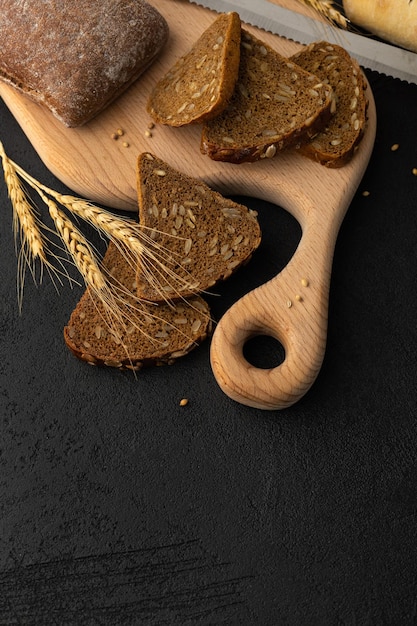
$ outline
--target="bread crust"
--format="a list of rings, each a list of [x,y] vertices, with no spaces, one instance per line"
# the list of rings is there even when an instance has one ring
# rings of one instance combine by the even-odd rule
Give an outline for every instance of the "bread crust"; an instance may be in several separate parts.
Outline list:
[[[67,126],[72,127],[84,124],[100,112],[135,81],[153,61],[167,41],[169,32],[168,24],[161,14],[144,0],[42,0],[0,0],[0,78],[31,98],[49,108],[54,115]]]
[[[317,133],[325,127],[331,116],[329,104],[324,110],[320,112],[309,126],[304,126],[296,131],[287,133],[281,136],[279,141],[273,141],[269,142],[261,141],[255,145],[251,145],[228,148],[224,146],[220,146],[213,141],[210,141],[206,134],[202,134],[201,145],[201,151],[215,161],[225,162],[236,164],[255,162],[267,157],[269,147],[274,148],[274,155],[280,152],[286,148],[295,147],[299,147],[305,142],[317,135]]]

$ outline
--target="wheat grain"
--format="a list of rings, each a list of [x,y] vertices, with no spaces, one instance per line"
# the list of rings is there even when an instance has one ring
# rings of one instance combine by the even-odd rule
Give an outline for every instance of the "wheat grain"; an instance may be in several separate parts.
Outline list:
[[[327,20],[332,23],[344,29],[348,29],[349,21],[338,9],[336,9],[332,0],[299,0],[299,2],[303,4],[312,8]]]
[[[45,196],[44,201],[48,207],[49,213],[66,248],[69,252],[77,268],[87,284],[91,286],[96,292],[100,292],[105,286],[105,281],[96,258],[93,248],[81,232],[57,205],[54,201]]]
[[[3,146],[0,141],[0,155],[2,159],[5,180],[13,210],[13,223],[15,236],[20,229],[22,246],[27,247],[28,254],[34,259],[39,257],[42,261],[46,262],[46,256],[41,231],[33,209],[29,202],[13,165],[5,153]]]
[[[0,155],[3,167],[4,177],[13,211],[13,228],[17,258],[17,295],[19,312],[22,310],[23,294],[25,282],[26,270],[29,271],[35,283],[37,282],[36,273],[36,261],[40,262],[39,282],[41,282],[45,268],[56,288],[56,281],[62,282],[60,276],[65,276],[71,283],[73,280],[63,266],[61,259],[57,255],[55,258],[56,264],[52,264],[49,258],[49,240],[45,235],[43,230],[44,226],[38,217],[36,210],[27,194],[17,173],[15,165],[7,156],[2,143],[0,141]]]

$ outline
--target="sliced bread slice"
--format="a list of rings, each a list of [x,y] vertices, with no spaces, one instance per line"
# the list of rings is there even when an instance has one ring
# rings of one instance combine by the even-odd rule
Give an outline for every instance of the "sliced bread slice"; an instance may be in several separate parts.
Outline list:
[[[137,285],[139,297],[157,301],[182,297],[211,288],[217,281],[226,279],[249,259],[261,242],[260,228],[255,212],[215,192],[202,182],[177,171],[159,158],[148,153],[139,155],[137,168],[139,212],[139,223],[154,245],[155,263],[150,257],[150,250],[139,259]]]
[[[201,140],[201,151],[214,160],[236,163],[249,162],[264,158],[271,158],[284,148],[309,139],[325,126],[331,116],[332,89],[313,74],[304,70],[288,59],[284,57],[242,28],[240,64],[239,74],[234,93],[227,108],[216,118],[204,124]]]
[[[157,122],[173,126],[179,126],[203,121],[218,115],[225,107],[233,92],[238,73],[240,53],[241,25],[239,16],[235,11],[218,17],[199,38],[189,52],[179,59],[161,80],[154,87],[147,103],[147,109],[152,118]]]
[[[367,84],[358,63],[340,46],[321,41],[313,43],[295,55],[291,59],[306,70],[315,74],[323,81],[332,87],[335,99],[336,111],[325,128],[310,141],[299,146],[300,153],[326,166],[334,168],[343,166],[351,160],[364,134],[366,125],[368,101],[366,95]]]
[[[171,364],[178,358],[185,355],[203,341],[211,331],[211,322],[208,304],[201,297],[196,295],[175,305],[140,303],[134,292],[136,270],[127,263],[126,257],[110,242],[102,264],[110,274],[114,288],[123,291],[124,302],[120,304],[121,308],[117,316],[110,318],[109,313],[97,295],[87,288],[71,315],[68,323],[64,330],[64,338],[68,347],[76,357],[93,365],[104,365],[124,369],[138,370],[143,366]]]

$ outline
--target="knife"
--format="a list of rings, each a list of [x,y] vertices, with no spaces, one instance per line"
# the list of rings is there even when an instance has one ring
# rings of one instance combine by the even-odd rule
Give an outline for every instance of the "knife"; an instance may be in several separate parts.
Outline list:
[[[271,3],[266,0],[189,0],[191,2],[220,13],[237,12],[243,22],[281,36],[303,44],[308,44],[318,40],[322,40],[342,46],[364,67],[389,76],[417,84],[417,54],[412,52],[371,38],[338,28],[327,22],[322,22]]]

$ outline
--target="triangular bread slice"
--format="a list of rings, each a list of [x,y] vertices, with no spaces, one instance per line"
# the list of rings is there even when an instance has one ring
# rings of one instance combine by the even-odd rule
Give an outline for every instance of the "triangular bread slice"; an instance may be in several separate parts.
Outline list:
[[[110,243],[102,263],[111,277],[114,289],[123,290],[122,296],[124,300],[117,315],[109,318],[109,312],[97,296],[88,287],[71,315],[68,323],[64,330],[64,338],[68,347],[76,357],[93,365],[104,365],[124,369],[138,370],[144,366],[170,364],[189,352],[203,341],[211,331],[211,321],[209,308],[204,299],[196,295],[175,305],[140,303],[135,293],[135,279],[136,269],[132,267],[114,244]]]
[[[217,281],[226,279],[249,259],[261,242],[261,233],[256,213],[244,206],[226,198],[211,189],[201,181],[183,174],[152,154],[144,153],[138,157],[137,174],[138,184],[139,222],[153,247],[154,254],[161,260],[152,263],[150,259],[150,245],[140,259],[137,277],[137,287],[139,297],[155,301],[184,297],[210,289]]]
[[[366,95],[367,85],[359,65],[349,54],[345,49],[337,45],[321,41],[313,43],[291,58],[299,65],[317,76],[332,87],[335,98],[336,112],[329,121],[325,129],[318,133],[314,139],[300,146],[300,152],[326,166],[334,168],[343,166],[351,160],[364,134],[366,125],[368,101]]]
[[[225,107],[233,92],[238,73],[240,54],[241,26],[239,15],[234,12],[222,14],[208,27],[188,52],[178,60],[175,64],[154,87],[147,103],[147,109],[152,118],[157,122],[173,126],[179,126],[203,121],[218,115]]]
[[[331,115],[332,89],[315,76],[301,68],[243,29],[242,30],[240,65],[239,74],[234,93],[227,107],[220,116],[204,124],[201,141],[201,151],[214,160],[236,163],[249,162],[272,157],[284,148],[308,140],[324,127]]]

